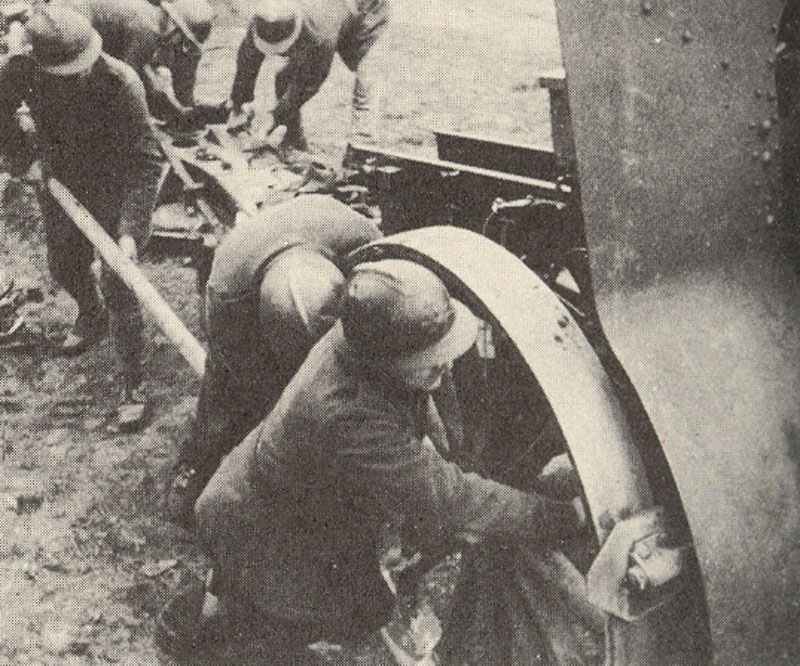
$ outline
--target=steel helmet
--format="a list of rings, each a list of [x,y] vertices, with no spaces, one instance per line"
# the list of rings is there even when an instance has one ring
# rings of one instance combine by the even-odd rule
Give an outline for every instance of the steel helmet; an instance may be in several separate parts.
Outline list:
[[[266,55],[282,55],[296,42],[302,28],[302,13],[299,3],[294,0],[263,0],[256,5],[254,13],[252,35],[253,41],[257,49]]]
[[[476,342],[479,322],[464,304],[450,296],[443,282],[431,271],[411,261],[391,259],[357,265],[347,279],[340,308],[344,337],[356,352],[374,360],[389,360],[402,367],[412,368],[446,364],[461,356]]]
[[[193,44],[199,51],[203,51],[203,44],[209,37],[215,12],[206,0],[164,0],[158,4],[187,40]]]
[[[259,292],[259,318],[262,328],[269,337],[269,343],[277,354],[290,357],[300,356],[300,361],[334,323],[338,315],[338,304],[344,277],[336,265],[315,249],[302,246],[295,246],[279,254],[269,265],[261,281]]]
[[[31,56],[45,72],[59,76],[71,76],[86,71],[92,67],[102,53],[102,38],[85,17],[73,10],[55,5],[48,5],[37,9],[25,26],[26,38],[31,46]]]

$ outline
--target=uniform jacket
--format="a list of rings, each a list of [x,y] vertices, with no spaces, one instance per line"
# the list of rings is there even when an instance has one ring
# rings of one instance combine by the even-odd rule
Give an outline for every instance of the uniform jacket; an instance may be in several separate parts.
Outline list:
[[[268,417],[225,459],[195,506],[200,535],[218,565],[218,593],[259,614],[317,626],[321,636],[339,639],[382,625],[392,601],[378,572],[377,554],[379,530],[387,518],[398,513],[424,525],[427,533],[453,534],[472,542],[492,536],[527,540],[535,544],[553,539],[561,529],[570,530],[572,507],[519,491],[467,472],[442,458],[427,440],[430,395],[401,388],[362,365],[344,340],[340,322],[314,347]]]
[[[161,44],[160,25],[162,14],[159,8],[141,0],[56,0],[86,16],[103,39],[103,51],[132,66],[142,80],[150,103],[154,103],[152,86],[149,78],[144,73],[145,66],[151,63],[158,52]],[[189,106],[194,105],[193,92],[199,60],[195,58],[190,65],[185,63],[171,67],[175,94],[182,104]]]
[[[331,197],[322,195],[305,195],[272,207],[258,219],[241,223],[231,230],[217,250],[207,285],[208,301],[208,322],[212,353],[219,357],[244,380],[260,380],[275,373],[283,364],[276,362],[259,324],[259,291],[263,276],[273,258],[286,249],[300,245],[316,251],[336,263],[351,251],[380,237],[381,233],[372,221]],[[290,371],[274,378],[281,391],[299,366],[301,360],[291,364]]]
[[[0,151],[5,152],[17,127],[13,115],[22,102],[26,102],[36,125],[46,171],[67,186],[78,199],[92,208],[92,203],[102,200],[103,208],[120,211],[116,225],[120,235],[129,234],[140,244],[148,234],[153,203],[151,193],[156,191],[161,172],[161,159],[158,144],[150,125],[142,84],[129,66],[102,53],[87,78],[77,81],[70,77],[59,77],[46,74],[30,58],[18,57],[11,60],[0,72]]]
[[[272,259],[282,251],[298,245],[310,248],[336,262],[352,250],[379,237],[381,233],[372,222],[331,197],[309,194],[270,208],[265,215],[252,222],[242,222],[229,232],[216,254],[207,288],[207,326],[210,346],[192,437],[184,442],[179,457],[207,481],[220,461],[268,412],[303,361],[308,348],[308,341],[281,340],[285,332],[264,329],[259,313],[259,294],[262,277]],[[283,351],[275,354],[276,346]]]
[[[346,66],[353,72],[384,29],[390,17],[386,0],[300,0],[304,22],[299,37],[286,54],[290,84],[278,101],[272,115],[279,124],[297,112],[303,104],[313,97],[327,78],[334,56],[338,52]],[[252,37],[255,27],[255,17],[250,23],[245,37],[238,50],[236,74],[230,99],[237,105],[252,101],[257,77],[265,55],[255,47]]]

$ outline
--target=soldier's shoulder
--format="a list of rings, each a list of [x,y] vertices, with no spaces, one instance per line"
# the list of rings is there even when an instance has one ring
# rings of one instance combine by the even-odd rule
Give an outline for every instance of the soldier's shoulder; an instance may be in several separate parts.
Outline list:
[[[102,53],[100,57],[104,75],[111,81],[116,83],[120,90],[129,90],[144,97],[144,87],[141,80],[138,75],[132,67],[126,63],[106,53]]]
[[[36,62],[28,55],[16,54],[9,57],[0,57],[0,76],[31,76],[37,71]]]

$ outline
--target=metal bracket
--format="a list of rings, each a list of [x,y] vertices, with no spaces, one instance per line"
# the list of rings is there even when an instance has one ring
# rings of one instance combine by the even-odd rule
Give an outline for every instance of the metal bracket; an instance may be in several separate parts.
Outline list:
[[[608,613],[627,621],[635,621],[667,603],[675,594],[680,584],[680,575],[683,570],[689,550],[689,546],[670,546],[662,507],[656,507],[645,510],[617,523],[612,530],[591,567],[587,577],[589,599],[597,606]]]

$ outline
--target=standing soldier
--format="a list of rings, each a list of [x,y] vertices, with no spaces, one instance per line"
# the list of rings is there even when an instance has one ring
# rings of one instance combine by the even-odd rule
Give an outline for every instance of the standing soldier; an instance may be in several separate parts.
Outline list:
[[[124,253],[134,261],[148,237],[150,220],[156,199],[161,171],[159,148],[150,124],[142,84],[130,67],[102,52],[102,39],[84,16],[62,6],[45,6],[26,23],[26,37],[31,45],[31,57],[15,57],[0,74],[0,151],[13,145],[13,135],[18,128],[14,118],[16,109],[25,101],[36,125],[43,156],[43,173],[62,182],[116,240]],[[101,300],[91,268],[93,248],[58,205],[44,190],[39,197],[45,226],[49,268],[53,278],[76,300],[79,309],[75,325],[60,347],[62,352],[69,355],[80,354],[107,334],[109,318]],[[141,311],[133,293],[105,267],[101,279],[101,288],[111,315],[111,325],[122,367],[123,387],[119,413],[121,428],[132,429],[140,424],[144,411],[144,397],[139,388],[142,379],[143,323]]]
[[[255,5],[254,15],[238,53],[236,74],[232,89],[230,103],[233,113],[230,123],[233,128],[249,121],[248,115],[242,109],[243,105],[253,101],[256,79],[265,57],[281,56],[287,61],[275,77],[276,106],[272,111],[272,122],[267,134],[279,126],[284,125],[287,130],[282,142],[284,148],[307,149],[301,118],[301,107],[316,94],[328,75],[336,52],[355,75],[352,103],[353,126],[352,133],[357,140],[372,141],[376,130],[376,79],[370,51],[387,26],[389,19],[388,0],[262,0]]]
[[[187,527],[193,522],[194,502],[222,460],[269,411],[315,342],[326,332],[335,319],[340,287],[345,279],[336,264],[347,253],[381,235],[375,224],[329,196],[307,195],[273,207],[256,221],[239,223],[218,247],[207,287],[206,306],[210,347],[191,436],[183,442],[178,453],[178,469],[168,493],[168,518]]]

